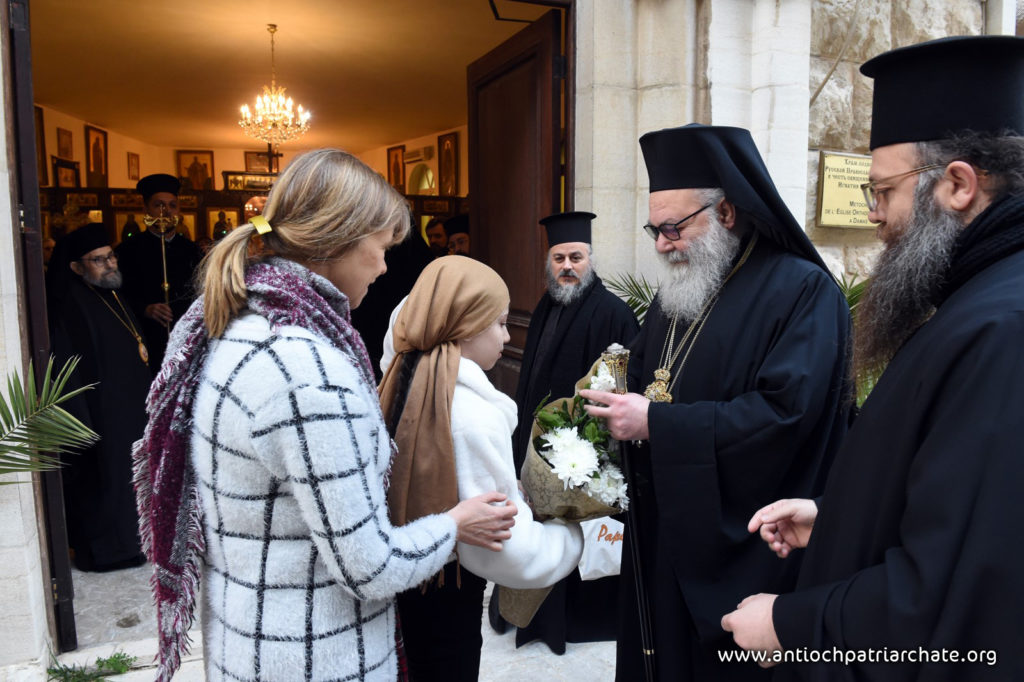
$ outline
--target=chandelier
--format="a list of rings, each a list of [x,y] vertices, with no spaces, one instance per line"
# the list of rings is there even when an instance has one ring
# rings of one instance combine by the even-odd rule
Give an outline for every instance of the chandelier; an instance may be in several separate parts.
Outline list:
[[[270,86],[263,85],[263,94],[256,97],[254,113],[246,104],[241,107],[241,117],[239,125],[248,136],[271,145],[277,145],[286,141],[299,138],[308,131],[311,113],[300,105],[293,107],[293,100],[285,95],[285,88],[277,86],[274,53],[274,34],[277,30],[276,24],[268,24],[267,28],[271,39],[271,63],[272,77]]]

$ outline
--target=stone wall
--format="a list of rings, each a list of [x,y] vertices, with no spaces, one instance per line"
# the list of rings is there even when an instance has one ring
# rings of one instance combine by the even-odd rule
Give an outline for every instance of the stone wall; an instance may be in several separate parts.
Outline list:
[[[868,154],[872,89],[871,80],[859,74],[859,66],[868,59],[890,49],[950,35],[978,35],[985,32],[986,18],[983,0],[812,0],[809,90],[813,93],[822,88],[810,108],[808,143],[806,228],[810,236],[836,274],[866,276],[880,248],[872,229],[817,227],[816,218],[819,151],[828,149]]]

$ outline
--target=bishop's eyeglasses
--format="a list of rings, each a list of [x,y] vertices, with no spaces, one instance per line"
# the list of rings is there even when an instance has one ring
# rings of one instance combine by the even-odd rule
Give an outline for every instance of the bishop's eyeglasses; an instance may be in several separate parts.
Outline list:
[[[654,239],[657,240],[659,234],[664,235],[669,241],[676,241],[680,239],[680,225],[690,220],[705,210],[714,205],[713,203],[709,203],[678,221],[674,223],[668,223],[657,226],[650,223],[643,225],[643,229]]]
[[[944,164],[929,164],[902,173],[877,180],[860,184],[869,212],[877,210],[879,198],[894,187],[893,181],[901,179],[928,171],[944,167]]]

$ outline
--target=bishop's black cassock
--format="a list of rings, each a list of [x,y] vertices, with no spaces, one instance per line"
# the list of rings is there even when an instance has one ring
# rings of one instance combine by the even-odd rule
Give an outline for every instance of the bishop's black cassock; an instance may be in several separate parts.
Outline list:
[[[753,511],[781,497],[810,497],[821,493],[828,467],[847,426],[849,310],[841,292],[777,193],[747,131],[694,125],[650,134],[641,139],[653,190],[720,186],[751,228],[740,247],[741,254],[757,235],[751,254],[726,283],[685,359],[682,354],[670,369],[676,382],[669,402],[649,405],[649,443],[627,450],[637,479],[629,494],[641,548],[640,562],[651,609],[656,669],[658,680],[764,680],[772,674],[751,664],[720,663],[717,652],[735,647],[719,620],[748,594],[781,590],[795,583],[799,557],[779,560],[746,525]],[[627,533],[622,565],[621,621],[618,643],[616,679],[630,682],[644,678],[637,601],[631,557],[635,540]],[[630,351],[629,392],[644,393],[659,366],[671,323],[656,298]],[[680,321],[676,344],[688,325]]]

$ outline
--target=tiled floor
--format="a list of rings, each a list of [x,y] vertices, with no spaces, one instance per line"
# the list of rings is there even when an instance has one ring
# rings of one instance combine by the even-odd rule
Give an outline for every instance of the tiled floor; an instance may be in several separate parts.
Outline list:
[[[78,630],[79,649],[59,657],[65,664],[87,664],[120,649],[137,657],[138,669],[112,679],[135,682],[153,679],[153,670],[149,666],[155,654],[155,614],[148,583],[152,568],[148,566],[105,574],[74,572],[76,622]],[[514,645],[514,633],[498,635],[484,622],[480,678],[481,682],[513,682],[525,680],[605,682],[614,679],[614,643],[568,644],[565,656],[555,656],[543,643],[533,642],[517,650]],[[175,677],[176,682],[203,681],[201,636],[196,625],[192,655]]]

